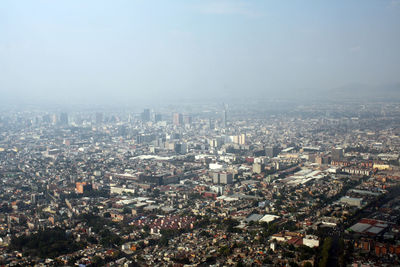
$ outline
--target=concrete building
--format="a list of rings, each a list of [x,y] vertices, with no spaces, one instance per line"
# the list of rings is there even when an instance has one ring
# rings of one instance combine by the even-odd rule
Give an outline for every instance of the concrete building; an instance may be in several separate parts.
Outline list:
[[[339,160],[343,159],[344,151],[344,149],[339,147],[335,148],[333,148],[331,152],[331,159],[335,161],[339,161]]]
[[[342,203],[343,203],[347,204],[351,206],[362,207],[363,203],[363,199],[361,198],[353,198],[351,197],[345,196],[340,199],[341,204]]]
[[[150,115],[150,109],[144,109],[144,110],[141,115],[141,118],[143,122],[147,122],[150,121],[151,116]]]
[[[276,157],[279,153],[279,151],[277,147],[275,146],[270,146],[265,148],[265,155],[270,158]]]
[[[233,182],[233,177],[232,173],[222,172],[214,172],[212,176],[213,183],[216,184],[232,184]]]
[[[60,119],[59,121],[60,125],[66,126],[67,124],[68,126],[68,114],[64,112],[60,114]]]
[[[92,190],[92,185],[86,182],[76,182],[76,189],[77,193],[82,194],[85,192]]]
[[[254,163],[253,166],[253,173],[255,173],[259,174],[263,172],[264,170],[264,166],[265,168],[264,164],[258,163]]]
[[[303,245],[313,248],[314,247],[318,247],[319,245],[319,241],[317,236],[311,235],[307,235],[307,236],[303,238]]]
[[[173,116],[173,124],[177,126],[179,126],[183,124],[183,115],[180,113],[174,113]]]
[[[223,184],[229,184],[233,183],[233,177],[232,173],[228,173],[224,172],[225,173],[220,173],[220,183]]]

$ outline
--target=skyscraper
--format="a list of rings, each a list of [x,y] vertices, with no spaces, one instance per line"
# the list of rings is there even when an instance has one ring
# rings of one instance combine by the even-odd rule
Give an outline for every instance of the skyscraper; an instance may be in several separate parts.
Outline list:
[[[100,124],[103,123],[103,113],[99,112],[97,112],[95,116],[95,118],[96,124]]]
[[[147,122],[150,121],[150,109],[144,109],[144,110],[141,115],[142,119],[143,122]]]
[[[222,172],[214,172],[212,175],[212,179],[214,184],[232,184],[233,182],[233,177],[232,173]]]
[[[225,108],[222,113],[222,127],[226,127],[227,125],[227,112]]]
[[[274,146],[267,146],[269,147],[265,147],[265,155],[270,158],[276,157],[277,156],[279,152],[278,147]]]
[[[239,144],[241,145],[245,145],[246,143],[246,134],[241,134],[239,137]]]
[[[344,149],[339,147],[335,148],[333,148],[331,152],[331,156],[332,160],[338,161],[342,159],[343,159],[344,151]]]
[[[192,122],[192,116],[188,115],[184,115],[186,116],[183,116],[183,120],[184,124],[191,124]]]
[[[174,113],[173,116],[173,124],[178,126],[183,124],[183,115],[180,113]]]
[[[60,114],[60,119],[59,121],[60,125],[68,125],[68,114],[64,112]]]
[[[215,126],[211,118],[209,118],[209,127],[212,131],[215,127]]]
[[[162,115],[160,114],[155,114],[155,122],[163,121],[162,120]]]
[[[54,125],[56,125],[58,122],[57,114],[52,114],[51,119],[51,123]]]

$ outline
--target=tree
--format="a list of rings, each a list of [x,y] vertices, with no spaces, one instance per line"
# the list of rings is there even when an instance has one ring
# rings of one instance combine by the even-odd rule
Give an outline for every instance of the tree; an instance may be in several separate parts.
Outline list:
[[[123,210],[123,214],[129,214],[133,211],[128,207],[124,207]]]
[[[159,241],[159,244],[162,246],[168,246],[169,241],[167,237],[164,235],[162,235]]]
[[[75,242],[71,235],[67,235],[64,229],[58,228],[52,229],[46,229],[38,232],[29,236],[23,235],[19,237],[13,237],[10,245],[10,249],[15,250],[23,251],[27,254],[33,256],[37,256],[42,258],[46,258],[48,257],[53,258],[59,255],[73,252],[83,247],[85,245],[80,243]]]
[[[219,248],[219,253],[224,256],[228,256],[230,253],[230,248],[227,246],[223,246]]]
[[[104,259],[99,256],[95,256],[92,258],[92,262],[93,266],[103,266],[105,264]]]
[[[236,267],[241,267],[245,266],[243,263],[243,262],[240,258],[236,264]]]

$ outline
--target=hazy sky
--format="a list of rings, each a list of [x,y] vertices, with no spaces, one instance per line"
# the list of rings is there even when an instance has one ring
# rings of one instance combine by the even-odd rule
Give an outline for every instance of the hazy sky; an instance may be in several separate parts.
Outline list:
[[[160,100],[176,97],[229,96],[239,97],[251,94],[264,96],[270,94],[278,95],[282,92],[311,90],[324,90],[354,84],[378,85],[398,83],[400,79],[400,0],[388,1],[381,0],[307,1],[244,1],[172,0],[168,1],[100,0],[0,0],[0,98],[8,101],[17,99],[27,102],[103,102],[108,100],[118,103],[144,101],[153,98]]]

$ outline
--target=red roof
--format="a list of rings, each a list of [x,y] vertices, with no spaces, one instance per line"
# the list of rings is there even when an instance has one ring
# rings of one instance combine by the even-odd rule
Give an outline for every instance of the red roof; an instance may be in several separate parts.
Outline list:
[[[290,239],[287,243],[299,246],[303,244],[303,239],[298,237],[294,237]]]

